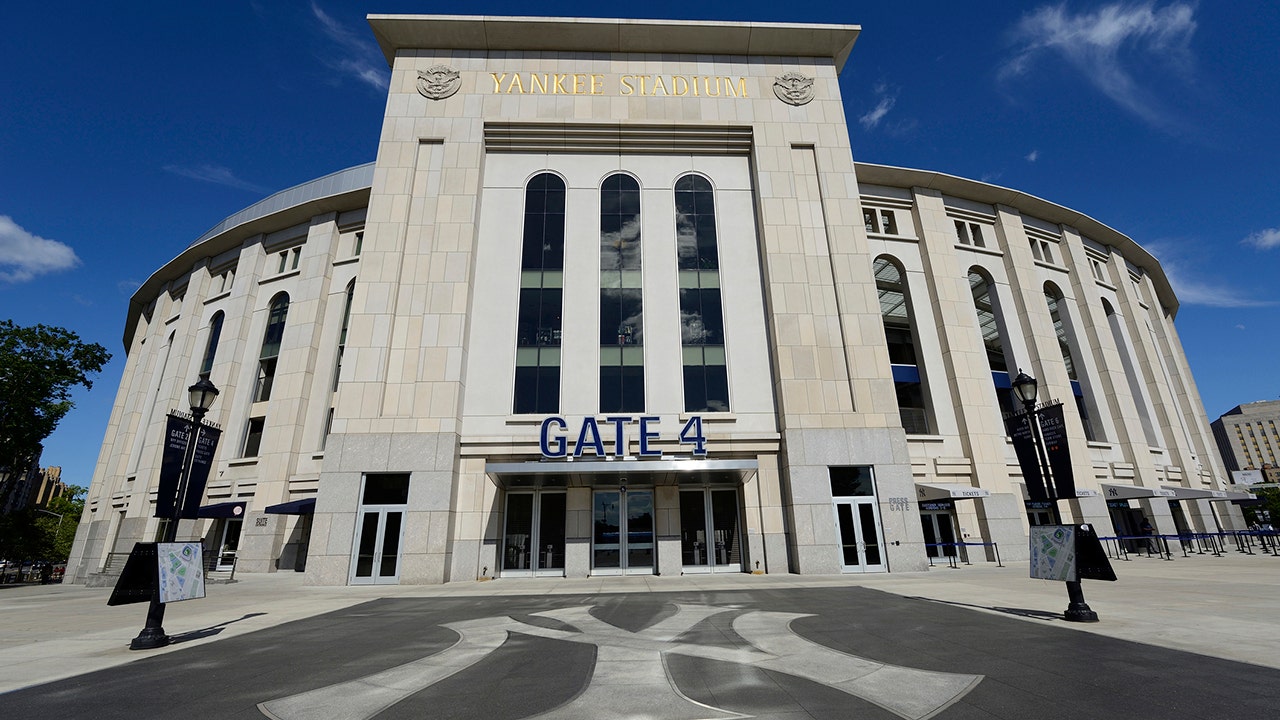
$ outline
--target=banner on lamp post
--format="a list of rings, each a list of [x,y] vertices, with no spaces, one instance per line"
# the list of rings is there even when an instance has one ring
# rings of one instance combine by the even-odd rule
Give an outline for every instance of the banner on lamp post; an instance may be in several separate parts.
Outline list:
[[[1039,421],[1056,498],[1067,500],[1075,499],[1075,485],[1063,412],[1063,404],[1058,402],[1038,410]]]
[[[186,519],[196,518],[204,493],[221,433],[219,428],[202,423],[199,427],[199,431],[195,440],[195,448],[188,477],[186,492],[180,517]]]
[[[1029,499],[1034,502],[1046,502],[1050,500],[1046,487],[1035,445],[1034,438],[1027,413],[1016,413],[1005,416],[1006,431],[1011,439],[1027,489]]]
[[[180,415],[171,412],[167,417],[164,446],[161,463],[154,517],[169,519],[175,517],[176,512],[177,494],[182,474],[182,470],[191,434],[191,423]]]

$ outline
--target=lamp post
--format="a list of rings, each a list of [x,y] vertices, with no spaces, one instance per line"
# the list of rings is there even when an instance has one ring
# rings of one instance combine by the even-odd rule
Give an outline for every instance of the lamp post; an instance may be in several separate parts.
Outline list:
[[[185,502],[197,440],[204,417],[220,392],[207,378],[203,377],[188,388],[191,417],[186,451],[177,489],[176,498],[171,515],[167,520],[162,541],[170,544],[176,540],[178,525]],[[159,600],[159,588],[157,583],[151,598],[145,625],[138,635],[131,641],[130,650],[161,648],[168,645],[171,640],[162,627],[166,605]]]
[[[1062,518],[1058,505],[1059,498],[1056,486],[1051,479],[1050,466],[1048,462],[1040,427],[1036,405],[1038,386],[1036,379],[1019,370],[1017,377],[1012,382],[1013,390],[1022,403],[1031,427],[1032,435],[1042,476],[1045,480],[1054,524],[1063,525]],[[1098,622],[1098,616],[1089,606],[1085,600],[1080,579],[1066,581],[1069,603],[1064,613],[1064,620],[1076,622]]]
[[[35,508],[36,512],[39,512],[59,517],[59,522],[55,531],[55,540],[59,535],[62,522],[65,516],[61,513],[58,513],[41,508]]]

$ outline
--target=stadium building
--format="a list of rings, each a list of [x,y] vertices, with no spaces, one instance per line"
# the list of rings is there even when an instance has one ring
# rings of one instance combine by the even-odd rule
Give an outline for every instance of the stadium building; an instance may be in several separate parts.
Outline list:
[[[155,271],[130,302],[124,333],[127,360],[70,562],[69,576],[84,582],[163,527],[154,517],[167,411],[187,408],[186,388],[202,376],[222,390],[208,417],[224,429],[197,521],[182,521],[178,532],[244,572],[304,571],[310,584],[437,583],[492,577],[749,572],[810,574],[918,570],[961,546],[973,558],[1026,559],[1029,526],[1047,521],[1047,509],[1028,495],[1002,414],[1017,408],[1010,382],[1022,369],[1040,380],[1040,398],[1061,400],[1077,490],[1062,512],[1107,534],[1130,533],[1144,515],[1162,532],[1243,528],[1239,510],[1222,499],[1226,476],[1173,323],[1179,304],[1157,259],[1126,236],[1081,213],[1019,191],[932,171],[854,163],[838,78],[860,30],[857,26],[371,15],[369,22],[393,70],[376,160],[282,191],[227,218]]]

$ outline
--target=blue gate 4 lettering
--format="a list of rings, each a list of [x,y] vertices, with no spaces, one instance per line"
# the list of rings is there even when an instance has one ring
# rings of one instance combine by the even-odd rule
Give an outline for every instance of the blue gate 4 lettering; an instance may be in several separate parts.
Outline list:
[[[635,438],[638,443],[638,456],[642,458],[658,458],[664,455],[658,444],[663,440],[658,427],[662,418],[655,416],[619,416],[606,416],[603,420],[588,416],[583,418],[576,433],[571,436],[568,422],[563,417],[551,416],[542,420],[540,432],[540,452],[546,458],[580,458],[587,454],[602,457],[624,458],[628,456],[629,442],[628,427],[638,426]],[[685,423],[675,439],[682,445],[692,445],[692,456],[701,457],[708,455],[701,416],[692,416]],[[570,451],[570,437],[575,438]]]

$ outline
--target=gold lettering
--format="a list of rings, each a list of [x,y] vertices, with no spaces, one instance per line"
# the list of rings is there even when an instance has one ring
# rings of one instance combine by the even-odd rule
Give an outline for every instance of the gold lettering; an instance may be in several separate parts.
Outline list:
[[[586,81],[587,75],[578,73],[573,75],[573,94],[577,95],[580,94],[585,94]]]
[[[554,77],[553,94],[568,94],[564,87],[563,82],[568,76],[565,74],[556,73]]]
[[[723,85],[726,96],[732,97],[736,96],[731,78],[727,77],[722,77]]]
[[[518,94],[526,94],[519,73],[514,73],[511,81],[508,85],[506,92],[507,94],[511,93],[513,89],[518,88]]]
[[[591,95],[603,95],[603,75],[597,74],[593,74],[591,77]]]
[[[704,94],[708,97],[719,97],[721,93],[720,86],[720,76],[713,77],[705,76],[703,77],[704,85]],[[710,82],[708,81],[715,80],[715,92],[712,94]]]
[[[699,97],[698,86],[698,76],[693,76],[692,83],[691,83],[694,97]]]
[[[747,98],[747,87],[746,82],[744,77],[739,77],[738,82],[739,96],[743,98]]]
[[[496,94],[500,92],[500,88],[502,80],[506,78],[506,73],[504,73],[500,76],[496,73],[490,73],[490,74],[495,84],[493,92]]]
[[[621,90],[620,94],[624,96],[628,96],[633,94],[635,90],[632,84],[633,76],[625,75],[620,78]]]
[[[540,76],[536,74],[530,74],[530,92],[535,93],[547,94],[548,79],[546,74]]]
[[[689,93],[689,83],[687,78],[683,76],[673,76],[673,93],[677,96],[683,96]]]
[[[652,76],[646,75],[637,76],[640,81],[640,95],[645,95],[646,93],[645,88],[646,82],[644,82]]]
[[[661,94],[666,95],[670,95],[662,76],[655,76],[654,81],[654,88],[652,94],[656,96],[659,92],[659,88],[661,88]]]

